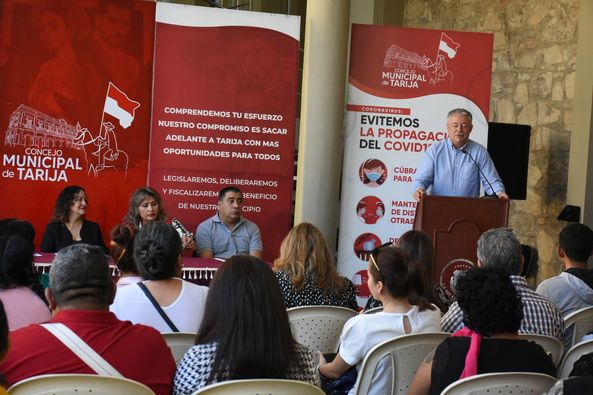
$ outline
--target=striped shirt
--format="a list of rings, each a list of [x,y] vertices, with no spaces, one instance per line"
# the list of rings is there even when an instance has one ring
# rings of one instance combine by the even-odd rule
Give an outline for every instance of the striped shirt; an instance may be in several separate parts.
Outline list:
[[[512,275],[510,277],[516,289],[523,304],[523,317],[519,331],[519,333],[548,335],[563,342],[564,324],[562,316],[558,308],[550,301],[529,288],[524,277]],[[463,313],[455,301],[441,320],[442,331],[451,333],[455,332],[463,327]]]

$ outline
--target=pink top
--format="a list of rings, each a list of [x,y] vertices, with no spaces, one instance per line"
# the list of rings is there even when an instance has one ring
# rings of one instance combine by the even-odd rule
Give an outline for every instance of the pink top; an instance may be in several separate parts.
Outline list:
[[[0,290],[0,300],[2,301],[8,320],[9,330],[13,331],[32,323],[39,323],[47,321],[51,318],[51,314],[48,308],[42,300],[30,289],[26,287],[17,287],[19,288],[6,289]]]

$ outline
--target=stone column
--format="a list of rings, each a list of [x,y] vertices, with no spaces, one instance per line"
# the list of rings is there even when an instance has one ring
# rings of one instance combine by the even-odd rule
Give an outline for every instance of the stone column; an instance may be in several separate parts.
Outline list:
[[[349,26],[350,0],[314,0],[307,3],[305,30],[300,130],[295,207],[295,223],[306,221],[315,223],[326,237],[331,249],[335,250],[337,228],[339,220],[339,193],[342,162],[342,146]]]

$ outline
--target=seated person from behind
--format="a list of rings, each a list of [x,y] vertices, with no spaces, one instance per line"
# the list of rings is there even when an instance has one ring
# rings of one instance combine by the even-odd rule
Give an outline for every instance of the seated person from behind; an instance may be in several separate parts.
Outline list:
[[[9,334],[9,330],[8,321],[3,304],[0,301],[0,360],[4,359],[8,351],[9,347],[9,339],[8,341]],[[0,395],[8,395],[8,392],[6,390],[6,380],[0,371]]]
[[[215,258],[224,259],[237,254],[248,254],[261,258],[263,250],[259,228],[256,224],[242,217],[243,198],[241,190],[236,187],[227,187],[220,191],[218,197],[218,212],[213,216],[200,224],[197,228],[196,234],[198,255],[203,258]]]
[[[36,280],[33,264],[33,250],[31,244],[21,237],[17,236],[2,236],[0,240],[0,300],[5,304],[10,330],[15,330],[30,324],[48,321],[51,317],[50,311],[42,299],[31,289]]]
[[[207,287],[197,285],[181,279],[181,259],[182,245],[179,235],[172,226],[159,221],[151,221],[142,226],[134,239],[134,260],[144,281],[134,284],[119,288],[110,310],[120,319],[151,326],[161,332],[185,332],[196,333],[204,315],[204,307],[208,291]],[[169,324],[148,297],[149,293],[173,325]]]
[[[310,223],[301,223],[293,228],[284,239],[280,247],[280,256],[274,263],[275,274],[281,288],[287,308],[300,306],[325,305],[344,307],[357,310],[357,304],[354,287],[351,281],[345,277],[339,276],[336,270],[336,263],[323,235],[317,227]]]
[[[323,355],[319,352],[320,360],[319,371],[323,376],[333,379],[339,378],[355,365],[360,372],[363,359],[370,349],[380,342],[406,334],[428,332],[440,332],[440,310],[429,302],[423,288],[421,268],[415,261],[411,261],[406,253],[397,247],[390,246],[371,253],[368,264],[368,286],[374,298],[382,302],[384,311],[373,314],[360,314],[348,320],[345,324],[341,335],[339,352],[332,362],[327,363]],[[377,369],[370,387],[372,394],[385,394],[390,381],[389,366],[382,362]],[[352,388],[349,394],[355,393],[356,389]]]
[[[593,232],[588,226],[578,223],[570,223],[560,232],[559,239],[558,254],[563,264],[565,271],[556,276],[543,281],[537,288],[536,292],[547,298],[557,305],[564,317],[570,313],[582,308],[593,306],[593,269],[587,269],[587,261],[593,251]]]
[[[486,148],[478,143],[468,138],[473,128],[472,115],[467,109],[458,108],[450,111],[447,116],[447,124],[448,138],[431,145],[425,152],[418,170],[414,176],[412,185],[414,198],[418,202],[431,186],[431,195],[470,197],[478,197],[480,192],[480,179],[486,195],[496,195],[504,200],[509,198]],[[480,175],[480,170],[484,175]]]
[[[421,364],[409,389],[409,395],[440,394],[445,387],[459,379],[485,373],[504,372],[535,372],[555,376],[555,366],[542,347],[533,342],[519,338],[518,333],[523,314],[523,307],[519,295],[507,273],[499,268],[473,268],[461,274],[456,285],[457,302],[463,312],[464,328],[441,343]]]
[[[208,296],[204,320],[197,334],[195,345],[188,350],[179,364],[174,381],[174,395],[190,395],[206,385],[229,380],[265,378],[298,380],[317,385],[319,380],[315,360],[310,350],[296,342],[292,334],[287,314],[277,282],[270,267],[260,259],[246,255],[238,255],[228,259],[217,270]]]
[[[82,243],[96,245],[102,248],[105,253],[107,252],[99,225],[95,222],[89,221],[84,218],[88,207],[88,199],[85,191],[82,187],[73,185],[63,189],[58,196],[56,202],[53,216],[50,223],[46,227],[42,239],[40,249],[44,252],[56,252],[66,246],[77,243]]]
[[[519,329],[519,333],[548,335],[563,342],[564,322],[558,308],[550,301],[529,288],[524,277],[520,276],[523,264],[523,258],[521,254],[521,245],[512,230],[504,228],[495,228],[484,232],[480,237],[477,244],[478,267],[494,267],[507,272],[518,293],[523,305],[523,318]],[[458,304],[453,302],[443,317],[441,323],[443,331],[451,333],[463,328],[463,313]]]
[[[160,334],[152,328],[142,325],[134,325],[128,321],[120,321],[108,310],[114,296],[115,290],[107,260],[103,252],[99,247],[82,244],[77,244],[63,248],[57,253],[50,270],[50,288],[46,289],[46,296],[54,315],[50,322],[64,324],[125,377],[143,383],[160,395],[170,394],[172,380],[176,366],[170,350]],[[91,374],[96,373],[62,342],[47,329],[39,325],[33,324],[10,333],[10,348],[7,358],[0,364],[0,368],[10,385],[27,378],[45,374]]]
[[[119,287],[137,283],[143,281],[143,278],[139,275],[138,270],[134,261],[134,236],[135,232],[127,225],[116,225],[111,232],[110,255],[119,272],[119,277],[116,285]]]

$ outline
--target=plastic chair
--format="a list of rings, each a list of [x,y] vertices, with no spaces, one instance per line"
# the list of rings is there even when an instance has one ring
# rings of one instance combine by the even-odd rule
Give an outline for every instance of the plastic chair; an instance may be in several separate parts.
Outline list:
[[[306,382],[289,380],[271,379],[251,379],[249,380],[236,380],[217,383],[206,386],[193,393],[193,395],[285,395],[324,395],[324,392],[319,388]]]
[[[187,333],[179,332],[175,333],[161,333],[164,339],[169,347],[174,358],[176,364],[178,365],[184,355],[189,348],[195,344],[196,334],[192,333]]]
[[[388,394],[393,394],[400,393],[404,394],[408,392],[408,388],[415,375],[418,368],[425,357],[431,351],[449,336],[449,333],[419,333],[417,334],[403,335],[380,343],[374,347],[368,352],[363,361],[357,379],[355,386],[356,390],[355,394],[358,395],[368,394],[371,386],[373,376],[380,362],[383,363],[381,359],[386,358],[386,362],[391,364],[391,390]]]
[[[528,372],[505,372],[501,373],[493,373],[481,374],[456,381],[445,388],[440,395],[465,395],[471,393],[472,395],[489,394],[505,395],[528,394],[535,394],[539,395],[545,393],[556,383],[557,379],[551,376],[545,374]]]
[[[586,354],[593,353],[593,340],[589,340],[584,342],[578,343],[567,351],[564,356],[558,368],[557,375],[559,379],[567,378],[572,370],[574,364],[581,356]]]
[[[564,317],[565,333],[565,347],[566,349],[570,348],[580,341],[581,338],[586,334],[593,331],[593,307],[588,307],[572,312]]]
[[[357,315],[355,311],[343,307],[327,306],[305,306],[291,308],[287,310],[288,316],[291,326],[293,335],[296,341],[309,348],[312,352],[319,351],[326,353],[332,353],[336,352],[339,342],[339,338],[344,325],[347,320]]]
[[[540,345],[548,355],[550,355],[555,366],[557,367],[561,359],[564,352],[564,346],[561,341],[553,337],[545,335],[535,334],[520,334],[519,337],[526,340],[532,341]]]
[[[379,306],[365,311],[364,312],[363,314],[373,314],[384,311],[383,310],[383,306]]]
[[[10,395],[77,395],[84,393],[91,393],[94,395],[154,395],[154,392],[148,387],[143,384],[136,381],[124,378],[86,374],[51,374],[32,377],[15,383],[9,390]]]

